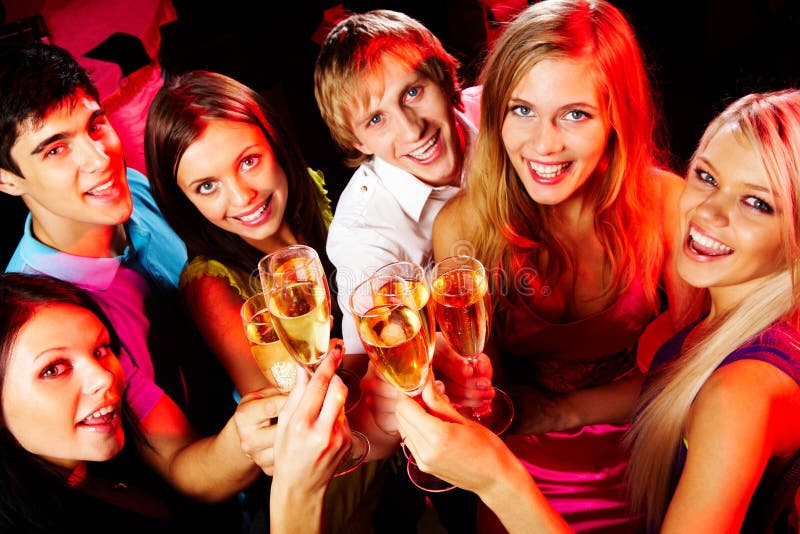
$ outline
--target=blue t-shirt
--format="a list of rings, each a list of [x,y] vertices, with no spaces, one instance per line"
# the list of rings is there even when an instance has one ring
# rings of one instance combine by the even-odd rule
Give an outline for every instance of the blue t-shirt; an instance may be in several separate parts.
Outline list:
[[[164,393],[156,383],[153,363],[148,342],[151,331],[150,314],[145,310],[158,308],[159,299],[175,297],[180,274],[187,261],[186,249],[183,243],[163,218],[152,197],[147,179],[139,171],[128,168],[127,177],[133,201],[133,213],[124,225],[130,244],[121,255],[114,258],[94,258],[71,255],[44,245],[33,236],[31,228],[31,214],[27,217],[24,234],[5,271],[44,274],[76,284],[92,296],[108,316],[120,339],[122,347],[120,358],[127,380],[126,399],[140,420],[146,416]]]

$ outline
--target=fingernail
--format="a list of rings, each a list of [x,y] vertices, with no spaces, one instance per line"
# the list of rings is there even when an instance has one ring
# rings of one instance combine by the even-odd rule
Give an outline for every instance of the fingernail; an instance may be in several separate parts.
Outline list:
[[[476,385],[478,389],[483,390],[487,390],[491,388],[491,381],[488,380],[484,378],[478,380]]]
[[[443,394],[445,393],[445,386],[443,382],[439,380],[435,380],[434,383],[435,390]]]

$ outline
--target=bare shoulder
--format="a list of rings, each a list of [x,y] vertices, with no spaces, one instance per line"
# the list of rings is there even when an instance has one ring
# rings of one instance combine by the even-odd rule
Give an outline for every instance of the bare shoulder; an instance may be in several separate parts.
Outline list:
[[[238,300],[238,296],[228,282],[224,279],[218,276],[204,275],[196,278],[185,285],[182,289],[182,296],[188,306],[192,309],[205,308],[213,304],[215,308],[217,304],[229,301],[233,298]]]
[[[780,429],[785,425],[778,424],[787,415],[800,409],[800,387],[792,378],[777,367],[764,361],[753,359],[743,359],[721,367],[712,373],[700,390],[693,406],[693,412],[706,412],[712,414],[711,418],[725,425],[731,425],[733,418],[746,429],[752,429],[758,426]],[[800,431],[793,431],[795,446],[800,438]]]
[[[668,205],[677,204],[677,199],[683,189],[685,179],[671,171],[663,168],[653,167],[651,171],[651,177],[658,186],[658,192],[662,202]]]
[[[463,195],[459,194],[446,203],[438,213],[433,225],[432,234],[434,256],[437,260],[449,256],[453,244],[466,237],[464,220],[465,202]]]
[[[670,248],[672,245],[672,238],[678,228],[679,215],[678,208],[680,195],[683,190],[685,180],[673,172],[660,168],[654,167],[651,172],[651,179],[655,186],[662,217],[661,222],[665,238]]]

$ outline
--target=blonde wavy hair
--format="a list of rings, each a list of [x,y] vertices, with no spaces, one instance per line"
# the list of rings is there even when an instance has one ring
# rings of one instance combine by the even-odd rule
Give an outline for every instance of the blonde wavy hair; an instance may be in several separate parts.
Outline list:
[[[763,163],[776,200],[776,212],[782,219],[782,239],[786,268],[768,279],[734,309],[714,318],[703,330],[691,346],[684,346],[679,356],[658,369],[641,397],[638,414],[626,438],[632,449],[629,472],[632,503],[636,509],[645,513],[650,526],[658,528],[662,522],[670,500],[671,473],[691,405],[702,386],[724,358],[780,319],[796,321],[800,292],[800,255],[798,202],[800,195],[800,90],[787,90],[778,92],[748,95],[731,104],[708,126],[699,144],[695,158],[721,129],[731,127],[739,139],[759,155]],[[689,168],[690,174],[696,166],[694,157]]]
[[[532,67],[543,60],[591,58],[595,83],[611,125],[606,151],[599,165],[600,176],[585,183],[586,198],[593,199],[594,230],[608,258],[612,276],[606,295],[621,294],[638,276],[642,279],[646,296],[655,313],[659,309],[658,286],[665,254],[660,221],[659,187],[652,179],[658,159],[655,141],[656,107],[641,51],[632,29],[623,13],[607,2],[596,0],[549,0],[531,6],[519,14],[499,39],[482,72],[483,89],[480,132],[471,162],[467,191],[462,198],[466,212],[477,215],[479,223],[470,225],[468,240],[475,249],[474,253],[492,271],[509,273],[520,272],[524,266],[541,268],[550,279],[557,279],[571,260],[567,250],[554,234],[554,209],[532,201],[506,153],[502,139],[502,128],[511,94]],[[547,265],[538,264],[533,258],[542,250],[547,251]],[[503,294],[496,278],[494,291]]]

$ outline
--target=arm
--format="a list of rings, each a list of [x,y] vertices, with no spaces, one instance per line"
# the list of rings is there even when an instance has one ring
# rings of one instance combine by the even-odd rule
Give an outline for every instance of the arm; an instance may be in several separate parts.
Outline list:
[[[637,373],[601,386],[576,390],[562,395],[547,394],[529,386],[520,386],[508,389],[514,401],[515,412],[514,423],[509,432],[516,434],[537,434],[560,431],[596,424],[620,424],[630,421],[635,410],[645,375]]]
[[[447,202],[438,213],[434,221],[432,231],[432,240],[434,259],[437,262],[447,257],[458,254],[474,254],[474,245],[466,237],[465,230],[462,226],[464,218],[461,208],[464,202],[460,193]]]
[[[661,532],[739,532],[751,498],[769,458],[795,452],[800,445],[800,430],[793,422],[800,407],[800,389],[794,381],[772,365],[756,360],[742,360],[725,366],[714,372],[702,387],[690,410],[685,433],[689,445],[686,465],[667,511]]]
[[[447,399],[437,394],[430,383],[423,392],[423,398],[428,407],[430,414],[414,400],[404,397],[398,399],[398,415],[399,429],[421,469],[476,494],[498,517],[510,533],[544,532],[572,532],[567,524],[548,503],[525,468],[499,438],[483,426],[463,418],[450,406]]]
[[[184,299],[194,322],[206,343],[222,364],[231,378],[238,392],[242,395],[268,386],[268,382],[261,372],[251,353],[249,343],[245,335],[240,314],[242,299],[238,294],[224,279],[213,276],[201,276],[188,284],[184,289]]]
[[[151,467],[180,492],[205,502],[216,502],[229,498],[250,484],[258,475],[260,469],[242,452],[237,425],[232,417],[219,434],[198,440],[193,433],[189,423],[182,411],[167,395],[163,395],[157,404],[141,422],[143,434],[150,446],[143,444],[138,447],[142,456]],[[239,404],[234,418],[242,412],[251,414],[252,425],[257,426],[278,413],[283,397],[278,396],[265,396],[257,401]]]
[[[270,492],[270,530],[277,533],[300,532],[322,532],[323,502],[329,482],[341,460],[345,457],[350,443],[346,419],[341,415],[347,393],[344,384],[333,373],[341,361],[342,350],[332,352],[322,362],[311,378],[299,368],[297,382],[281,411],[278,420],[274,451],[275,458],[274,475]]]
[[[491,359],[487,354],[492,352],[492,346],[485,347],[485,353],[480,355],[478,366],[479,374],[475,376],[473,367],[468,364],[450,347],[440,333],[436,335],[436,348],[433,364],[437,374],[436,378],[444,383],[448,396],[458,403],[466,405],[477,405],[484,401],[493,397],[492,380],[493,371]],[[474,249],[470,242],[465,238],[466,234],[462,226],[464,218],[461,209],[464,200],[460,194],[452,199],[439,211],[433,225],[433,248],[434,258],[437,262],[453,254],[474,254]]]

